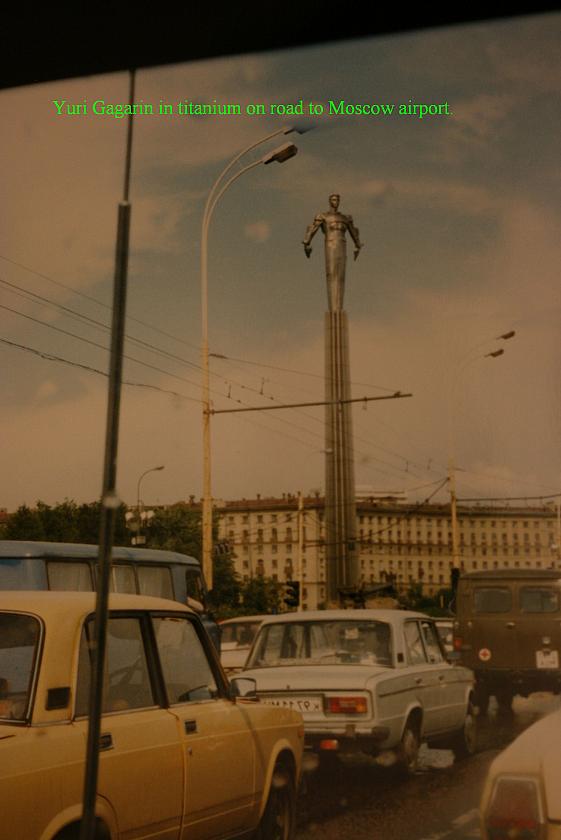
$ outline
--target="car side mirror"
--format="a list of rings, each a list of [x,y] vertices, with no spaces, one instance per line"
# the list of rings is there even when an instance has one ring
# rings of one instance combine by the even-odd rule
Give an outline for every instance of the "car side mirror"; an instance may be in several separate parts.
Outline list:
[[[230,680],[230,695],[232,699],[242,698],[248,700],[258,700],[256,688],[256,681],[254,678],[242,677],[235,677]]]

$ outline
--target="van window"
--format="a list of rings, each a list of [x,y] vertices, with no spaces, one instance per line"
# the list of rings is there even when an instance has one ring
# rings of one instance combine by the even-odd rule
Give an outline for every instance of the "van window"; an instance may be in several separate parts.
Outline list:
[[[187,569],[185,574],[186,576],[186,588],[187,596],[192,598],[204,604],[205,600],[205,595],[202,583],[200,569]]]
[[[512,594],[509,588],[492,587],[494,588],[476,588],[474,592],[474,613],[505,613],[510,611],[512,607]]]
[[[137,570],[140,594],[170,599],[173,600],[174,596],[170,568],[163,566],[150,566],[138,565]]]
[[[114,591],[129,594],[136,594],[136,585],[133,568],[131,566],[123,565],[113,565],[111,570],[110,585],[110,591]]]
[[[49,589],[59,591],[93,591],[92,580],[90,565],[86,562],[69,562],[47,561],[47,570]]]
[[[520,596],[520,606],[521,612],[530,613],[550,613],[557,612],[559,608],[558,594],[556,590],[549,588],[526,587],[521,589]]]

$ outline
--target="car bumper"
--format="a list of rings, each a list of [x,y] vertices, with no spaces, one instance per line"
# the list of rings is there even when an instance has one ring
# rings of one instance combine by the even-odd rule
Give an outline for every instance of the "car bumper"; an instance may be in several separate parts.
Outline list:
[[[305,749],[318,753],[331,751],[341,754],[350,754],[361,753],[374,754],[378,753],[390,734],[390,729],[385,726],[375,726],[367,731],[363,730],[357,731],[353,724],[349,724],[342,732],[326,731],[305,731]]]

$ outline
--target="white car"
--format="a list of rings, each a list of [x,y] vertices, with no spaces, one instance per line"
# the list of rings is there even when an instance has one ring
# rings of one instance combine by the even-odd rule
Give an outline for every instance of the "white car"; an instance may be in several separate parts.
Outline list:
[[[415,771],[421,741],[451,747],[458,756],[472,753],[475,749],[475,714],[473,702],[474,676],[469,669],[447,663],[434,621],[423,614],[403,611],[366,609],[313,611],[270,616],[263,621],[242,675],[255,679],[261,702],[296,709],[304,716],[306,747],[319,754],[361,752],[380,757],[384,764],[397,763],[406,773]]]
[[[220,622],[221,636],[221,663],[227,674],[231,675],[242,670],[246,662],[248,654],[256,634],[263,620],[269,616],[263,615],[230,618]]]
[[[530,726],[494,760],[488,772],[481,801],[481,835],[484,840],[509,840],[514,837],[532,840],[560,840],[561,831],[561,711],[556,711]]]

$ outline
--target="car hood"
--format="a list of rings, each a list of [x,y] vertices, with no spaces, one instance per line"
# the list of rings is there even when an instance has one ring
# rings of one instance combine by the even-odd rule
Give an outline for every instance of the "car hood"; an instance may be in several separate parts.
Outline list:
[[[561,821],[561,711],[556,711],[532,725],[501,753],[492,765],[493,777],[502,774],[539,775],[543,778],[549,820]]]
[[[369,681],[374,677],[392,674],[394,669],[372,665],[330,665],[328,666],[299,666],[260,668],[244,670],[239,676],[250,677],[256,680],[258,692],[291,690],[295,691],[344,690],[366,689]]]

